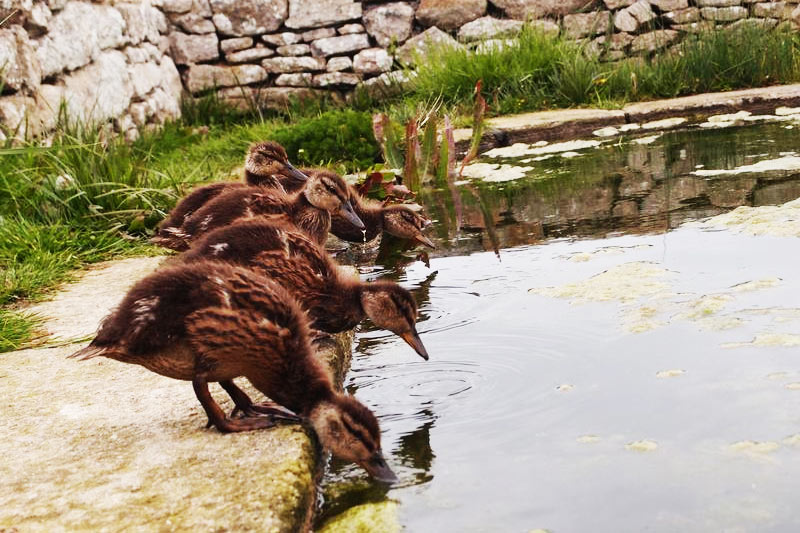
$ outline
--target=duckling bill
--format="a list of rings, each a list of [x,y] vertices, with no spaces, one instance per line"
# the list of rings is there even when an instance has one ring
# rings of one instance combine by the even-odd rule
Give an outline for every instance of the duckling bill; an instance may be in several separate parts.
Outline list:
[[[116,310],[105,319],[91,344],[71,356],[85,359],[100,356],[138,365],[170,378],[191,381],[196,395],[212,425],[222,432],[246,431],[271,427],[280,419],[307,421],[317,434],[321,445],[335,456],[358,464],[377,479],[389,482],[397,479],[386,463],[381,450],[379,425],[373,413],[352,396],[336,392],[326,371],[312,352],[308,317],[292,296],[279,285],[247,269],[217,262],[199,261],[162,269],[141,280],[130,290]],[[258,410],[233,382],[235,377],[245,377],[261,392],[286,409]],[[208,382],[219,382],[246,416],[239,418],[227,417],[208,391]]]
[[[213,259],[251,268],[285,286],[309,312],[313,328],[330,333],[334,333],[352,329],[367,316],[379,328],[389,330],[401,337],[424,359],[428,360],[428,353],[416,330],[417,306],[411,293],[393,282],[381,281],[366,283],[343,273],[322,247],[279,218],[262,218],[242,220],[210,232],[193,244],[192,248],[181,256],[183,261],[190,262]]]

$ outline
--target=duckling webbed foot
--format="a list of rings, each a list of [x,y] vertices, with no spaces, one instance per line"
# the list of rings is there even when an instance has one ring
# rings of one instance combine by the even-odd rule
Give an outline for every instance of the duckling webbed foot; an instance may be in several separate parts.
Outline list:
[[[228,418],[210,394],[207,381],[202,377],[196,376],[192,382],[197,397],[204,409],[209,419],[209,423],[206,427],[214,426],[221,432],[225,433],[247,431],[270,428],[276,424],[276,419],[272,416],[262,416],[264,415],[236,418]]]
[[[272,417],[277,420],[284,420],[298,423],[301,419],[296,414],[274,402],[264,402],[259,404],[253,403],[247,394],[243,391],[232,381],[227,380],[219,382],[221,386],[229,395],[234,402],[235,406],[230,415],[232,419],[239,411],[246,417],[254,417],[267,415]]]

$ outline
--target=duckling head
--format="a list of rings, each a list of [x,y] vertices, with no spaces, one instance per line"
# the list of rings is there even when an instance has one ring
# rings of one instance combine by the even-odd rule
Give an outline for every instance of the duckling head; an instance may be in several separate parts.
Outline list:
[[[310,424],[314,429],[323,448],[330,451],[334,456],[343,460],[356,463],[363,468],[374,478],[380,481],[390,483],[397,481],[397,477],[385,461],[381,450],[380,431],[377,419],[369,409],[351,396],[344,394],[336,394],[329,400],[322,402],[313,409],[309,417]]]
[[[429,220],[416,212],[406,205],[390,205],[383,209],[384,230],[388,233],[403,238],[415,241],[431,248],[435,248],[434,243],[421,232],[430,224]]]
[[[339,214],[360,230],[365,227],[362,221],[354,211],[350,201],[349,190],[347,185],[339,175],[331,171],[321,170],[312,174],[305,187],[304,194],[307,200],[314,206],[332,213]]]
[[[413,348],[423,359],[428,360],[429,356],[416,330],[417,306],[410,292],[393,282],[374,282],[362,284],[360,296],[363,311],[377,327],[391,331],[399,336]]]
[[[264,177],[281,176],[288,177],[303,182],[308,181],[308,176],[297,169],[289,162],[285,149],[278,143],[271,141],[254,143],[249,149],[245,164],[247,182],[251,185],[260,185]]]

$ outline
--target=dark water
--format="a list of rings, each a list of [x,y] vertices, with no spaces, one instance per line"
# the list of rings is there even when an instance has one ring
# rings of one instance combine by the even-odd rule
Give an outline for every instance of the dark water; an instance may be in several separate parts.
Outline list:
[[[798,531],[800,510],[797,506],[800,470],[800,239],[749,235],[682,224],[742,205],[778,204],[800,197],[800,177],[782,173],[703,178],[688,174],[699,165],[718,170],[778,157],[794,150],[799,135],[781,124],[722,130],[670,133],[651,144],[610,143],[571,159],[554,158],[534,163],[534,176],[511,183],[466,185],[428,192],[423,201],[437,222],[433,230],[439,247],[427,266],[411,252],[384,253],[375,267],[364,267],[365,278],[393,278],[414,291],[420,304],[420,331],[432,360],[420,361],[402,341],[365,326],[360,333],[346,387],[378,414],[383,431],[383,448],[402,482],[388,489],[367,479],[360,469],[334,462],[324,482],[320,522],[352,506],[388,499],[399,502],[399,521],[409,531],[703,531]]]

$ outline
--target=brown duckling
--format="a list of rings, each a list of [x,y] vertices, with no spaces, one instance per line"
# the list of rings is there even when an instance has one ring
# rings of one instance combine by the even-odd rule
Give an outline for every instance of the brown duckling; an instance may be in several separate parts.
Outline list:
[[[356,230],[348,225],[344,219],[337,214],[332,215],[330,232],[342,240],[353,242],[359,242],[370,241],[383,231],[395,236],[417,242],[431,248],[435,248],[434,243],[422,233],[431,222],[408,206],[403,204],[383,205],[379,202],[360,197],[356,191],[352,190],[351,199],[353,209],[365,224],[365,231]]]
[[[383,231],[395,236],[417,242],[431,248],[435,248],[435,244],[421,232],[430,224],[429,220],[413,210],[409,205],[397,204],[385,206],[380,202],[362,197],[355,187],[348,185],[353,210],[362,221],[366,227],[362,230],[355,228],[341,215],[332,212],[331,228],[330,232],[340,239],[352,242],[363,242],[372,240]],[[290,181],[284,178],[280,178],[283,188],[288,191],[295,191],[302,188],[302,184]],[[303,172],[310,176],[322,169],[302,168]]]
[[[190,242],[207,232],[229,224],[238,219],[245,219],[265,215],[285,215],[301,230],[317,242],[322,242],[326,239],[331,223],[331,213],[341,213],[351,224],[360,229],[364,227],[359,217],[354,213],[349,199],[345,182],[336,173],[320,171],[309,178],[305,188],[293,194],[287,194],[261,187],[251,187],[239,188],[226,192],[213,199],[186,219],[179,229],[172,233],[175,242],[173,248],[180,250],[188,249]]]
[[[309,313],[313,328],[330,334],[352,329],[367,317],[379,328],[391,331],[402,338],[424,359],[428,360],[428,354],[416,330],[417,306],[410,292],[393,282],[385,281],[366,283],[343,273],[321,246],[315,243],[294,227],[279,218],[260,218],[239,221],[206,234],[195,242],[181,257],[186,263],[211,259],[224,261],[251,268],[271,279],[277,280],[290,291]]]
[[[321,446],[340,458],[357,463],[378,480],[395,481],[396,477],[386,463],[381,451],[379,426],[375,416],[352,396],[336,392],[325,369],[313,353],[307,316],[291,295],[278,284],[247,269],[219,262],[202,261],[162,269],[141,280],[130,290],[117,309],[104,320],[95,338],[89,345],[72,356],[86,359],[99,356],[139,365],[170,378],[191,381],[198,399],[213,425],[223,432],[245,431],[271,427],[279,417],[307,421],[318,435]],[[232,382],[235,377],[245,377],[260,391],[297,416],[273,409],[270,416],[259,415],[247,396]],[[246,416],[239,418],[227,417],[208,391],[208,382],[220,382]]]
[[[283,147],[276,142],[268,141],[253,144],[249,148],[244,167],[245,183],[237,182],[219,182],[196,188],[179,202],[159,226],[157,235],[153,238],[153,242],[168,248],[179,249],[183,240],[174,236],[180,232],[181,226],[189,216],[211,200],[224,192],[248,186],[261,186],[285,192],[282,182],[293,191],[301,189],[309,177],[292,166]]]

